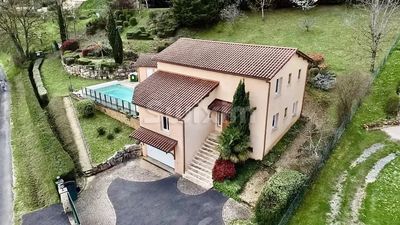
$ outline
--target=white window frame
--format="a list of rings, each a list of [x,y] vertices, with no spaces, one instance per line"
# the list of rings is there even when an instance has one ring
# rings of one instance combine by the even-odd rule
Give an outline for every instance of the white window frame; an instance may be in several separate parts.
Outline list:
[[[217,112],[217,126],[219,127],[223,126],[222,125],[223,116],[221,112]]]
[[[166,132],[170,131],[170,127],[169,118],[165,116],[162,116],[161,119],[161,127],[163,131],[168,131]]]
[[[275,88],[275,93],[276,95],[280,95],[281,94],[282,84],[282,79],[283,81],[282,76],[280,79],[279,77],[276,81]]]
[[[279,120],[279,113],[277,113],[273,115],[272,122],[272,127],[273,129],[277,129],[278,128]]]
[[[288,80],[288,85],[290,85],[291,84],[292,74],[293,73],[289,73]]]
[[[298,74],[298,79],[302,78],[301,77],[302,69],[299,69]]]
[[[298,107],[298,101],[297,101],[293,103],[292,115],[295,116],[297,115]]]

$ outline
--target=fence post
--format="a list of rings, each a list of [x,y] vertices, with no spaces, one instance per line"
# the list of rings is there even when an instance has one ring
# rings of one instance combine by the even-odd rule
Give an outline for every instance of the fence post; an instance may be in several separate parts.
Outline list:
[[[122,106],[123,112],[125,110],[124,107],[124,100],[122,100]]]

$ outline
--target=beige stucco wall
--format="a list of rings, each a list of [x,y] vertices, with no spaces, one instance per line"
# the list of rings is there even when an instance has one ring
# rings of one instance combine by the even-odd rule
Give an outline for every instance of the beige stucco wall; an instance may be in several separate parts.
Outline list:
[[[152,68],[150,69],[154,69],[154,73],[157,69],[153,67],[139,67],[137,68],[138,78],[139,82],[140,82],[144,81],[147,77],[147,69]]]
[[[201,147],[208,136],[214,130],[215,126],[210,115],[210,110],[208,110],[208,106],[216,97],[216,90],[212,91],[208,97],[202,100],[192,111],[188,113],[184,119],[185,131],[185,164],[186,168],[188,167],[196,153]]]
[[[252,158],[257,159],[262,159],[263,155],[265,131],[265,122],[266,118],[269,86],[267,81],[263,80],[238,76],[216,72],[203,70],[176,65],[158,62],[158,69],[163,71],[201,78],[204,79],[219,81],[219,86],[214,91],[216,97],[210,97],[210,102],[216,98],[227,101],[232,102],[233,96],[238,84],[241,79],[245,79],[246,90],[250,92],[250,99],[251,105],[257,107],[252,116],[250,125],[251,133],[251,142],[253,149]],[[186,142],[193,142],[196,136],[192,138],[188,136]],[[201,106],[201,104],[198,106],[207,109],[207,106]],[[216,127],[214,123],[212,127]]]
[[[183,175],[184,169],[184,148],[183,135],[184,137],[183,130],[183,122],[176,119],[168,116],[170,125],[170,130],[165,132],[162,128],[161,120],[163,114],[150,110],[146,109],[142,107],[139,107],[140,126],[175,140],[178,141],[175,151],[175,172]],[[147,157],[147,153],[144,147],[143,155]]]
[[[302,108],[307,74],[308,62],[304,59],[296,55],[295,55],[270,82],[271,83],[270,96],[270,102],[268,112],[267,131],[266,135],[265,152],[266,155],[272,148],[283,136],[298,119],[300,117]],[[282,83],[280,96],[275,94],[276,79],[282,78]],[[278,127],[274,130],[272,126],[273,115],[279,113]],[[298,101],[297,111],[296,115],[292,115],[293,103]],[[288,85],[289,74],[292,73],[291,83]],[[287,117],[284,117],[284,112],[286,107],[288,108]],[[298,78],[298,72],[301,68],[301,75],[299,80]]]

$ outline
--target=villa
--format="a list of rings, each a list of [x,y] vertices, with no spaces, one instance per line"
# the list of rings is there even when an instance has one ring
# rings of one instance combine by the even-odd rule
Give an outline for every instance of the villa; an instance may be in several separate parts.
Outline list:
[[[217,139],[219,134],[229,123],[229,116],[232,105],[233,96],[240,80],[244,80],[247,90],[250,94],[250,104],[257,108],[252,115],[250,124],[251,136],[251,158],[261,160],[283,136],[299,118],[302,110],[308,66],[311,59],[299,50],[292,48],[222,42],[181,38],[163,51],[155,55],[141,55],[135,65],[137,69],[140,83],[136,87],[132,103],[138,106],[140,125],[130,136],[143,143],[143,155],[147,158],[161,164],[190,180],[205,187],[212,187],[211,172],[215,162],[219,155],[217,148]]]

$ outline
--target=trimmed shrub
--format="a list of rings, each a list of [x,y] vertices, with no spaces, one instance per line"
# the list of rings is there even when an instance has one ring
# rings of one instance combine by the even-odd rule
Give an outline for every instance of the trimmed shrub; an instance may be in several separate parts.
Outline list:
[[[98,135],[101,136],[105,135],[106,133],[106,129],[103,127],[98,127],[97,130]]]
[[[89,118],[94,116],[95,112],[95,105],[94,101],[87,99],[79,101],[76,105],[76,108],[80,116],[84,117],[85,118]]]
[[[255,209],[255,214],[258,224],[269,225],[274,225],[279,223],[281,219],[287,208],[300,190],[303,186],[306,180],[306,176],[299,172],[292,170],[282,170],[273,175],[263,189],[262,193],[257,202]]]
[[[132,26],[136,26],[138,23],[136,18],[135,17],[131,17],[129,20],[129,24]]]
[[[161,38],[164,38],[174,36],[175,33],[178,27],[178,24],[172,11],[168,10],[168,11],[151,12],[150,19],[152,28],[152,32],[157,36]]]
[[[135,31],[131,32],[128,32],[126,35],[127,39],[146,40],[150,40],[152,39],[150,34],[148,33],[144,27],[138,27]]]
[[[73,39],[69,39],[69,40],[64,41],[61,47],[62,52],[64,52],[68,50],[74,52],[72,51],[77,51],[75,50],[79,49],[79,42],[77,40]]]
[[[116,26],[122,26],[124,21],[120,20],[116,20]]]
[[[109,133],[107,136],[108,141],[109,140],[113,140],[115,137],[113,133]]]
[[[390,117],[394,117],[398,115],[399,111],[400,103],[400,97],[397,95],[391,95],[387,100],[385,110],[386,114]]]
[[[210,25],[214,23],[218,22],[220,10],[222,9],[223,5],[221,1],[211,0],[192,1],[188,0],[173,0],[172,2],[173,8],[173,12],[179,24],[185,27],[198,27]]]
[[[88,65],[92,63],[92,61],[88,59],[84,58],[80,58],[76,60],[76,63],[80,65]]]
[[[222,182],[227,179],[231,179],[235,177],[236,175],[236,173],[235,164],[228,160],[223,160],[219,159],[221,160],[217,160],[214,166],[212,173],[212,177],[214,181]]]
[[[67,65],[71,65],[75,63],[75,58],[73,58],[67,57],[69,58],[65,58],[63,59],[65,64]]]
[[[119,133],[122,131],[120,127],[115,127],[114,129],[114,133],[118,134]]]
[[[129,27],[129,22],[128,21],[124,21],[123,24],[124,27]]]
[[[320,69],[318,67],[314,67],[314,68],[309,69],[309,77],[312,78],[319,74],[320,73]]]

